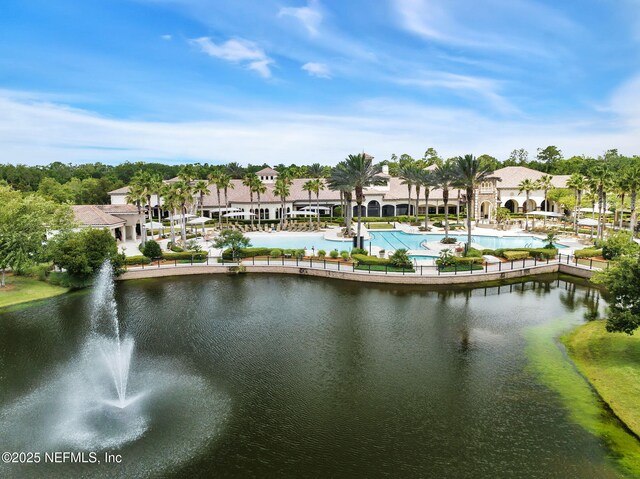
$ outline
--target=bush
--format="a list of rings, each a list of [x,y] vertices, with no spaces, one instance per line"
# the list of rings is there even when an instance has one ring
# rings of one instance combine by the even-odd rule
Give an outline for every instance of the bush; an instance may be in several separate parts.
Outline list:
[[[379,258],[374,256],[370,256],[361,254],[355,254],[351,256],[358,264],[365,265],[386,265],[390,264],[390,260],[385,258]]]
[[[532,257],[540,260],[549,259],[553,259],[556,257],[558,250],[555,248],[511,248],[507,249],[501,248],[494,251],[495,256],[506,257],[504,253],[508,251],[511,252],[526,252]]]
[[[483,249],[481,252],[482,255],[495,255],[495,250],[489,249]]]
[[[270,248],[262,248],[257,247],[253,248],[242,248],[238,250],[237,254],[236,254],[238,258],[244,258],[256,256],[269,256],[272,249]],[[222,258],[226,260],[232,260],[232,250],[229,248],[224,250],[222,254]]]
[[[202,260],[207,258],[207,252],[184,252],[180,253],[164,253],[164,259],[169,260],[191,260],[192,258],[195,260]]]
[[[454,244],[458,243],[458,239],[454,237],[445,237],[440,240],[440,243],[445,244]]]
[[[354,248],[351,250],[351,254],[352,256],[355,254],[367,255],[369,253],[365,250],[360,248]]]
[[[152,240],[148,240],[145,244],[142,252],[145,257],[153,259],[162,257],[162,251],[160,245],[156,241]]]
[[[413,266],[412,262],[408,255],[406,249],[398,249],[390,256],[389,260],[392,265],[396,267],[412,268]]]
[[[277,249],[272,249],[269,254],[270,256],[275,258],[278,257],[283,256],[283,252],[282,250],[275,248]]]
[[[609,260],[617,258],[621,256],[628,255],[638,251],[640,247],[637,243],[633,242],[630,234],[625,232],[619,232],[610,236],[606,241],[602,242],[602,255],[605,259]]]
[[[344,261],[347,261],[349,258],[349,252],[345,251],[342,251],[340,254],[340,255]]]
[[[470,258],[472,257],[477,258],[481,258],[483,254],[481,251],[474,248],[469,248],[466,254],[466,257]]]
[[[334,259],[337,259],[339,256],[339,254],[337,250],[332,250],[330,253],[330,257]]]
[[[141,256],[132,256],[126,257],[125,262],[126,265],[134,265],[149,264],[151,263],[151,259],[149,257],[140,255]]]
[[[326,251],[324,250],[318,250],[317,254],[319,258],[325,258],[326,254]]]
[[[529,252],[527,251],[506,251],[503,253],[503,257],[510,261],[515,260],[524,259],[529,257]]]
[[[482,264],[484,261],[482,257],[459,257],[453,256],[452,259],[452,263],[455,264],[461,265],[478,264]]]
[[[603,253],[602,249],[590,248],[586,248],[581,250],[577,250],[574,252],[574,256],[579,259],[582,258],[590,258],[600,256],[602,256]]]

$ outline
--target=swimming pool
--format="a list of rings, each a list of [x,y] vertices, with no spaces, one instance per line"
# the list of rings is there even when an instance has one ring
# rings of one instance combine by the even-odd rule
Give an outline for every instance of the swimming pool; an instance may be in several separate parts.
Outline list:
[[[245,235],[250,238],[252,246],[258,247],[296,249],[335,250],[351,250],[352,241],[336,241],[326,240],[323,233],[309,233],[305,234],[295,233],[261,234],[249,233]],[[409,234],[399,231],[377,231],[371,233],[371,241],[366,241],[364,245],[368,248],[369,244],[388,250],[404,249],[413,250],[424,250],[429,252],[420,245],[424,242],[435,242],[444,238],[444,234]],[[501,237],[472,235],[472,242],[488,249],[509,248],[520,248],[524,247],[541,248],[545,244],[543,240],[532,236],[509,236]],[[462,242],[466,242],[467,236],[463,234],[451,235]],[[556,244],[559,249],[565,246]],[[432,255],[437,256],[436,251]]]

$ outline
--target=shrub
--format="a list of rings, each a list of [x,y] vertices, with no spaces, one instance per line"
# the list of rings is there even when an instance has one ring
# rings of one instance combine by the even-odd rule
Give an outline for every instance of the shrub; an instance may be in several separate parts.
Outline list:
[[[349,253],[346,251],[342,251],[340,254],[340,255],[344,261],[347,261],[349,258]]]
[[[481,251],[474,248],[469,248],[466,254],[466,257],[470,257],[481,258],[483,253]]]
[[[440,243],[445,244],[453,244],[458,243],[458,239],[454,237],[445,237],[440,240]]]
[[[392,265],[396,267],[412,268],[413,266],[412,262],[408,255],[406,249],[398,249],[390,256],[389,260]]]
[[[369,253],[365,250],[360,248],[354,248],[351,250],[351,254],[352,256],[355,254],[366,255]]]
[[[337,250],[332,250],[330,253],[330,257],[334,259],[338,258],[339,254]]]
[[[142,252],[144,256],[153,259],[158,258],[162,256],[162,252],[160,246],[156,241],[152,240],[148,240],[145,245]]]
[[[279,257],[283,255],[283,251],[279,249],[275,248],[277,249],[272,249],[270,252],[270,256],[276,258],[274,257]]]
[[[556,257],[558,250],[554,248],[511,248],[507,249],[503,248],[499,248],[494,251],[495,256],[506,257],[504,253],[508,251],[511,252],[527,252],[531,257],[539,259],[552,259]]]
[[[326,254],[326,251],[324,250],[318,250],[317,254],[319,258],[325,258]]]
[[[151,259],[149,257],[140,255],[141,256],[132,256],[126,257],[125,262],[126,265],[136,265],[147,264],[151,263]]]
[[[511,261],[511,260],[515,260],[524,259],[529,257],[529,252],[527,251],[505,251],[503,254],[504,258]]]
[[[594,257],[601,256],[603,252],[602,249],[590,248],[586,248],[584,249],[575,251],[574,256],[579,259],[582,258],[590,258]]]
[[[453,260],[453,264],[465,265],[474,264],[482,264],[483,262],[483,258],[481,257],[457,257],[453,256],[452,258]]]
[[[296,249],[294,250],[293,251],[293,255],[298,258],[300,258],[304,257],[305,253],[305,250],[303,249]]]
[[[495,250],[489,249],[483,249],[481,252],[482,255],[495,255]]]
[[[637,243],[633,242],[630,234],[625,232],[619,232],[610,236],[606,241],[602,242],[602,255],[605,259],[609,260],[613,259],[636,252],[640,247]]]
[[[385,265],[390,264],[390,260],[385,258],[379,258],[374,256],[370,256],[361,254],[352,254],[352,258],[357,261],[358,264],[365,265]]]
[[[207,258],[207,252],[183,252],[179,253],[164,253],[164,259],[169,260],[191,260],[192,258],[195,260],[202,260]]]

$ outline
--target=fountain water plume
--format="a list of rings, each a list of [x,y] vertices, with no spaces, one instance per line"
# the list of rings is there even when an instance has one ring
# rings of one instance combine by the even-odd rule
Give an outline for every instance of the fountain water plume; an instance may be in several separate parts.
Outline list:
[[[103,340],[98,342],[101,356],[113,380],[117,396],[117,402],[105,400],[108,404],[123,408],[132,402],[127,400],[127,385],[130,367],[134,346],[134,340],[130,337],[121,338],[120,328],[118,318],[117,304],[115,298],[114,284],[112,268],[110,261],[105,260],[97,275],[93,297],[92,326],[93,334],[101,336]]]

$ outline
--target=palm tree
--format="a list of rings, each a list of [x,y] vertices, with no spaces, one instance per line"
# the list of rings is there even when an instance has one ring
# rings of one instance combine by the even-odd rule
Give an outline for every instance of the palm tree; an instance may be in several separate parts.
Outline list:
[[[489,165],[479,160],[471,154],[456,158],[453,166],[456,177],[460,185],[464,187],[466,191],[467,215],[467,233],[468,237],[467,246],[469,247],[471,243],[471,207],[473,199],[474,190],[478,187],[481,182],[487,180],[493,172]]]
[[[384,181],[383,177],[379,176],[381,172],[381,165],[372,165],[372,157],[362,153],[357,155],[349,155],[345,161],[345,170],[351,179],[355,191],[356,203],[358,207],[358,212],[357,235],[358,247],[361,247],[360,239],[361,237],[362,213],[362,204],[365,198],[364,193],[365,188],[375,184],[380,184]]]
[[[307,171],[310,177],[313,178],[320,178],[324,176],[324,167],[318,163],[315,163],[307,167]]]
[[[245,175],[242,181],[242,184],[247,187],[248,187],[250,196],[250,212],[253,213],[253,196],[257,182],[262,182],[255,173],[250,173]],[[251,223],[252,228],[254,223],[253,216],[250,214]]]
[[[204,203],[204,198],[205,194],[209,194],[209,185],[207,181],[203,180],[198,180],[193,187],[193,194],[197,195],[199,196],[200,214],[201,217],[204,217],[203,207]],[[205,235],[205,227],[204,222],[202,226],[203,230],[203,238]]]
[[[457,179],[453,170],[451,163],[446,162],[437,166],[434,171],[434,179],[437,187],[442,189],[445,217],[445,238],[448,238],[449,230],[448,210],[449,194],[450,190],[455,184]]]
[[[411,204],[412,190],[414,183],[415,171],[411,162],[402,165],[399,169],[399,177],[402,179],[401,184],[407,185],[408,193],[407,216],[410,216],[411,212],[410,211]]]
[[[606,207],[606,195],[613,182],[613,175],[607,164],[600,164],[590,173],[590,181],[591,189],[597,194],[598,206],[598,229],[597,234],[598,238],[602,240],[604,232],[604,228],[602,223],[604,210]]]
[[[523,211],[525,214],[525,230],[528,230],[528,206],[530,198],[530,193],[538,188],[537,187],[536,183],[530,179],[525,179],[520,182],[518,186],[519,190],[519,193],[525,192],[525,202],[523,206]]]
[[[330,176],[327,182],[329,189],[340,192],[344,202],[343,216],[345,220],[345,236],[349,238],[352,234],[351,226],[352,222],[352,216],[353,212],[352,207],[353,194],[354,186],[353,179],[347,170],[346,162],[342,161],[333,168]]]
[[[180,205],[180,199],[171,185],[167,185],[167,188],[163,195],[163,200],[165,208],[170,211],[170,227],[171,243],[175,245],[175,231],[174,218],[175,218],[177,209]]]
[[[537,188],[544,191],[545,212],[548,212],[548,190],[555,188],[552,184],[552,177],[549,175],[544,175],[536,181]],[[546,214],[543,218],[543,226],[547,227],[546,226]]]
[[[252,187],[257,196],[258,210],[258,224],[260,227],[261,223],[261,195],[265,193],[267,189],[263,182],[258,178],[258,180]]]
[[[216,189],[223,190],[224,194],[225,202],[225,208],[229,206],[228,199],[228,189],[234,189],[234,185],[231,180],[230,176],[224,173],[222,173],[218,176],[216,184]],[[228,223],[228,218],[227,221]]]
[[[428,228],[429,219],[428,202],[429,198],[431,189],[436,184],[433,172],[425,169],[419,169],[417,173],[416,180],[418,184],[424,188],[425,208],[425,225],[424,223],[425,232]]]
[[[311,209],[311,202],[312,194],[314,187],[314,180],[308,180],[303,184],[302,189],[303,191],[307,191],[308,193],[309,209]],[[309,226],[311,226],[312,218],[313,214],[309,214]]]
[[[243,177],[245,173],[245,169],[240,165],[236,162],[232,162],[228,164],[227,164],[225,170],[226,168],[226,172],[231,178],[238,179],[239,179]]]
[[[640,188],[640,165],[636,163],[626,169],[625,174],[629,183],[630,191],[630,204],[631,216],[630,220],[631,238],[632,242],[635,235],[635,229],[637,220],[636,205],[638,188]]]
[[[316,198],[317,216],[317,220],[318,226],[319,228],[320,220],[320,212],[319,199],[320,191],[324,190],[325,189],[325,185],[323,180],[319,178],[317,178],[313,180],[312,190],[315,194]]]
[[[142,214],[142,210],[141,206],[146,199],[146,195],[144,189],[140,185],[134,184],[129,185],[129,191],[126,196],[126,203],[136,205],[138,210],[138,215]],[[141,227],[141,242],[144,247],[146,240],[146,228],[143,220]]]
[[[615,178],[612,186],[620,201],[619,208],[616,207],[614,222],[619,217],[619,228],[621,231],[623,226],[624,208],[624,203],[626,194],[630,189],[630,182],[625,170],[623,170],[621,175],[620,175]]]
[[[222,209],[220,193],[221,193],[221,189],[219,186],[219,180],[221,173],[214,171],[208,175],[208,183],[216,188],[217,201],[218,209],[218,215],[219,229],[223,228],[222,227]]]
[[[286,200],[290,194],[290,189],[291,181],[287,175],[279,175],[275,182],[274,193],[276,196],[280,197],[281,205],[280,224],[282,230],[285,226],[285,206]]]
[[[578,220],[580,209],[582,197],[582,193],[586,187],[586,181],[583,175],[579,173],[574,173],[567,182],[567,187],[574,190],[575,194],[575,202],[576,204],[574,210],[574,226],[575,234],[578,235]]]
[[[180,206],[181,218],[180,222],[181,224],[181,236],[183,243],[186,243],[186,222],[187,206],[193,201],[193,194],[191,186],[185,180],[180,180],[172,184],[172,189]]]

